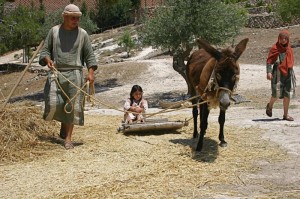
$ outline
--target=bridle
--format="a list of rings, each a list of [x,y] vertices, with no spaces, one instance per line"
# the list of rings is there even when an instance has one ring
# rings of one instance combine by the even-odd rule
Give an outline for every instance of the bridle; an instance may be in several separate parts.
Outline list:
[[[239,82],[240,75],[236,75],[235,80],[235,82],[232,90],[231,90],[228,88],[219,86],[219,84],[217,80],[215,71],[217,64],[217,62],[216,62],[210,78],[208,83],[206,87],[203,91],[203,93],[201,97],[207,94],[207,92],[216,91],[216,92],[214,97],[217,97],[220,91],[224,90],[224,91],[228,92],[230,96],[231,96],[234,91],[236,90],[238,82]],[[229,57],[225,57],[227,58],[223,61],[226,61],[228,59],[232,60],[234,58]]]

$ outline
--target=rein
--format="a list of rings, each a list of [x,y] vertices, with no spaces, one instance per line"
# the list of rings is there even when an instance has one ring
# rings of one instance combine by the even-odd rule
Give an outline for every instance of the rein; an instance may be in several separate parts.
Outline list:
[[[81,92],[83,93],[90,98],[91,101],[96,102],[105,106],[112,109],[122,112],[127,113],[131,113],[138,114],[140,113],[130,111],[122,110],[118,109],[118,108],[102,102],[94,97],[84,90],[83,90],[85,86],[89,83],[85,83],[83,87],[79,87],[63,75],[55,68],[53,68],[53,72],[56,76],[59,74],[67,81],[78,90],[76,94],[76,96]],[[205,103],[209,102],[207,100],[196,104],[188,106],[183,106],[179,108],[175,109],[171,109],[176,106],[174,105],[173,105],[161,111],[159,111],[155,113],[150,114],[145,113],[146,117],[144,118],[148,118],[158,114],[170,112],[187,108],[192,108],[192,107],[200,105],[204,103]],[[68,101],[72,106],[72,111],[73,109],[73,105],[71,102],[75,97],[75,96],[71,99],[68,97],[66,93],[62,90],[64,94],[67,97]],[[182,103],[190,101],[193,99],[201,97],[202,96],[199,95],[195,96],[185,100],[186,101],[180,102]],[[57,79],[56,77],[56,82],[60,88],[61,89],[62,89]]]

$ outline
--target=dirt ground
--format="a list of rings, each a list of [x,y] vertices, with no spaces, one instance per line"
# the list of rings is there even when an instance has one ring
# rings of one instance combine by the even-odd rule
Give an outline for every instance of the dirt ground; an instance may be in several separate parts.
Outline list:
[[[240,57],[241,75],[237,93],[245,98],[247,102],[232,105],[227,112],[226,117],[225,137],[229,147],[223,148],[218,147],[218,110],[212,109],[209,119],[209,126],[204,143],[204,149],[200,156],[192,158],[191,153],[196,141],[192,139],[192,123],[176,131],[156,131],[122,134],[117,131],[122,119],[121,107],[133,84],[140,84],[151,106],[150,113],[160,112],[159,99],[186,98],[186,85],[182,77],[172,69],[172,57],[163,56],[145,60],[138,56],[120,63],[101,65],[96,73],[96,106],[86,105],[85,127],[75,127],[74,136],[75,150],[66,151],[62,146],[62,140],[58,139],[56,133],[39,141],[36,147],[28,151],[20,161],[5,161],[0,164],[0,198],[221,198],[299,198],[300,190],[299,160],[300,152],[300,139],[298,135],[300,128],[300,103],[298,95],[291,100],[290,113],[296,120],[291,122],[282,121],[282,105],[280,100],[275,105],[272,118],[266,117],[264,109],[270,95],[270,83],[266,80],[265,67],[265,60],[269,47],[276,41],[279,30],[251,29],[244,29],[236,41],[246,37],[250,39],[246,52]],[[23,99],[32,100],[39,108],[43,103],[41,91],[46,77],[39,77],[35,74],[26,73],[13,98],[17,101],[21,95]],[[0,76],[0,94],[6,97],[21,73],[13,73]],[[155,116],[172,120],[189,120],[191,116],[191,109],[183,109]],[[300,46],[294,49],[296,64],[295,70],[296,78],[300,76]],[[298,46],[300,27],[296,26],[289,29],[292,34],[292,44]],[[0,147],[0,155],[4,154]],[[297,95],[300,91],[298,86]]]

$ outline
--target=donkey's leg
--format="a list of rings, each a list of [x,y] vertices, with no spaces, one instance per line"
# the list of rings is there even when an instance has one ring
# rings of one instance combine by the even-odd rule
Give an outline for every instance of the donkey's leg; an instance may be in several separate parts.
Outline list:
[[[222,110],[220,110],[220,112],[218,120],[220,128],[219,131],[219,136],[220,144],[218,144],[222,147],[226,147],[227,145],[227,143],[224,138],[224,129],[225,119],[225,115],[226,111]]]
[[[204,136],[205,135],[208,124],[208,117],[209,113],[208,104],[206,103],[200,105],[200,113],[201,117],[200,126],[200,134],[196,149],[196,151],[201,151],[203,146],[203,142]]]
[[[198,110],[197,106],[193,106],[192,112],[193,116],[194,127],[193,138],[194,138],[198,137],[197,120],[198,114]],[[193,99],[192,102],[193,105],[197,104],[197,99]]]

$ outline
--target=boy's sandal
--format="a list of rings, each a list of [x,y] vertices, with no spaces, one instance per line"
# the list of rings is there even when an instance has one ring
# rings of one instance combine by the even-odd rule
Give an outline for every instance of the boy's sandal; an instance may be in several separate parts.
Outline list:
[[[294,121],[294,118],[288,115],[287,116],[283,116],[283,120],[290,121]]]
[[[270,108],[269,103],[268,103],[266,107],[266,115],[270,117],[272,117],[272,108]]]
[[[65,149],[68,150],[73,149],[74,148],[74,144],[73,146],[72,142],[65,142],[64,145]]]

